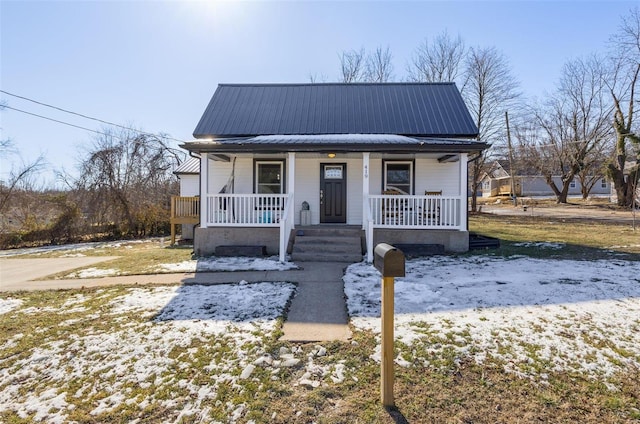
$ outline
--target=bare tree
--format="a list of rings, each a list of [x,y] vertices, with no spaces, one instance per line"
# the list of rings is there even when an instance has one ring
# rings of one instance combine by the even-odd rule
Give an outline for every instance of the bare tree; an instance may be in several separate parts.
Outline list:
[[[181,160],[161,137],[126,130],[116,133],[110,130],[103,130],[107,135],[98,136],[84,159],[80,163],[80,178],[77,182],[77,187],[89,196],[88,203],[89,214],[101,220],[108,220],[120,228],[122,234],[141,235],[156,231],[162,220],[168,220],[168,211],[171,194],[177,193],[177,186],[172,172]]]
[[[460,74],[466,53],[466,48],[463,41],[459,35],[455,37],[451,37],[446,30],[435,38],[431,43],[427,38],[416,49],[410,62],[407,66],[408,79],[415,82],[452,82],[457,81]]]
[[[610,75],[605,79],[614,105],[613,126],[616,141],[615,148],[615,158],[608,166],[608,173],[614,184],[617,196],[618,206],[632,207],[634,203],[635,188],[640,180],[640,131],[637,123],[634,119],[634,108],[638,102],[637,91],[640,87],[640,8],[636,7],[630,11],[628,15],[622,18],[622,23],[618,31],[611,39],[611,50],[610,54],[611,68]]]
[[[359,50],[343,51],[340,56],[341,74],[341,82],[348,83],[360,82],[364,80],[365,72],[365,52],[363,47]]]
[[[593,56],[587,59],[577,59],[569,62],[564,66],[562,75],[556,91],[543,105],[535,108],[534,117],[539,131],[529,145],[529,155],[535,160],[532,164],[543,176],[555,195],[558,203],[566,203],[570,186],[576,177],[581,178],[585,190],[593,186],[599,175],[599,170],[605,159],[602,155],[611,132],[609,124],[611,109],[606,98],[602,64],[597,57]]]
[[[494,48],[470,48],[464,64],[464,82],[461,89],[462,95],[479,131],[478,139],[493,145],[505,140],[506,128],[503,118],[506,110],[514,109],[520,96],[518,90],[518,83],[513,75],[508,61],[504,55]],[[477,211],[477,193],[482,175],[488,169],[488,160],[493,153],[489,148],[473,158],[469,173],[471,184],[472,199],[471,210]]]
[[[7,177],[2,181],[0,181],[0,213],[4,214],[11,203],[12,198],[16,190],[33,188],[34,178],[46,165],[46,159],[42,154],[30,161],[24,161],[10,139],[0,140],[0,157],[6,158],[11,157],[12,165]],[[16,165],[19,161],[20,165]]]
[[[596,184],[606,176],[606,168],[601,158],[610,157],[610,155],[605,154],[603,150],[597,150],[588,156],[584,166],[576,175],[577,178],[580,183],[582,198],[587,199],[591,193]]]
[[[328,81],[328,79],[326,75],[322,74],[322,73],[318,75],[317,73],[310,73],[309,76],[309,82],[312,83],[324,83]]]
[[[381,47],[377,47],[375,51],[367,55],[365,65],[364,79],[368,82],[387,82],[393,80],[393,72],[392,55],[388,46],[384,49]]]

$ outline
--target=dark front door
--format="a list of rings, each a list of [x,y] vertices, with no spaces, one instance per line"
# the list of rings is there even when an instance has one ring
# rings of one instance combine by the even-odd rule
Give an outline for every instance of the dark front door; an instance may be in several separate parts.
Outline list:
[[[346,223],[346,164],[342,163],[338,164],[334,163],[325,163],[320,166],[321,177],[320,178],[320,223]]]

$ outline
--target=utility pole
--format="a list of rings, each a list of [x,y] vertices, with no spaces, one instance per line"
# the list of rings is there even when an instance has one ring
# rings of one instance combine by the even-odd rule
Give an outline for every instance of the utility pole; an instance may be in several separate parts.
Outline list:
[[[511,139],[509,121],[508,115],[508,111],[505,111],[505,116],[507,133],[507,137],[509,156],[509,172],[511,179],[511,192],[513,201],[515,206],[517,206],[517,200],[515,178],[514,174],[513,159],[513,153]]]

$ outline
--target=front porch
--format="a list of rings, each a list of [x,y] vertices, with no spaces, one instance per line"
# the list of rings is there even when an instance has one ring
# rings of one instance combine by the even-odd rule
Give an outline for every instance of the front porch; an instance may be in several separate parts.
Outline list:
[[[265,245],[269,254],[278,254],[281,261],[285,261],[291,235],[296,228],[294,201],[295,197],[294,193],[273,195],[239,194],[208,194],[203,204],[200,228],[197,229],[195,239],[196,253],[205,255],[213,253],[217,245],[241,245],[254,244]],[[466,228],[466,199],[459,196],[366,195],[364,201],[366,219],[360,224],[365,233],[367,261],[372,261],[373,246],[379,242],[402,243],[440,243],[449,251],[466,251],[468,247],[468,234]],[[323,228],[324,224],[317,224],[312,227]]]
[[[373,246],[379,241],[424,244],[432,243],[434,238],[449,251],[464,251],[468,250],[467,223],[467,153],[450,154],[446,152],[423,153],[344,152],[339,154],[312,152],[202,154],[201,158],[200,185],[203,194],[199,227],[194,241],[197,254],[212,254],[217,245],[232,245],[255,244],[265,245],[269,254],[278,254],[281,261],[285,260],[292,232],[299,225],[341,224],[361,227],[365,234],[367,259],[372,260]]]

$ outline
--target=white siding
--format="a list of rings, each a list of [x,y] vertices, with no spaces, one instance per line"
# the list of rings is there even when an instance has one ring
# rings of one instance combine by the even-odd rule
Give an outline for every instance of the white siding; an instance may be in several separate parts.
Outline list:
[[[199,175],[193,174],[195,175],[188,174],[179,176],[180,186],[180,196],[197,196],[199,193]]]
[[[234,182],[234,193],[253,193],[253,158],[249,157],[237,157],[235,165]],[[226,185],[231,175],[233,167],[233,156],[230,162],[226,162],[209,160],[209,193],[216,194]]]
[[[381,194],[382,190],[382,159],[370,159],[370,168],[369,173],[370,187],[369,185],[370,194]]]
[[[347,224],[354,225],[362,225],[362,214],[363,202],[362,187],[363,183],[362,168],[362,159],[350,159],[346,161],[347,163],[347,177],[348,181],[347,188]]]
[[[460,195],[459,166],[458,162],[439,163],[436,159],[416,158],[415,163],[415,195],[424,195],[426,191],[442,191],[443,196],[453,196]]]
[[[294,205],[295,221],[296,225],[300,225],[300,213],[302,202],[307,201],[310,206],[311,216],[311,221],[314,225],[319,223],[319,160],[314,158],[300,158],[296,157],[295,172],[296,170],[295,181],[295,200],[296,204]]]

